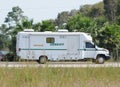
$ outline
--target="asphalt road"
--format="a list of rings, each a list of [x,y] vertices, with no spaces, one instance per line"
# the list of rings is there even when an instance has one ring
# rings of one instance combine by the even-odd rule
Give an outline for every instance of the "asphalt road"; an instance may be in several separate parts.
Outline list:
[[[40,67],[50,67],[55,68],[59,67],[66,68],[71,68],[71,67],[76,68],[83,67],[81,68],[94,67],[120,67],[120,63],[118,62],[107,62],[103,64],[96,64],[89,62],[49,62],[46,64],[40,64],[36,62],[0,62],[0,67],[16,68],[33,67],[37,68]]]

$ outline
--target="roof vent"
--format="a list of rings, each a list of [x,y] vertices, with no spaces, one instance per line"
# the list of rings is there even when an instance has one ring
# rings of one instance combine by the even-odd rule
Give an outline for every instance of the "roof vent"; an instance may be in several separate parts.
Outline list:
[[[34,30],[32,29],[24,29],[24,32],[34,32]]]

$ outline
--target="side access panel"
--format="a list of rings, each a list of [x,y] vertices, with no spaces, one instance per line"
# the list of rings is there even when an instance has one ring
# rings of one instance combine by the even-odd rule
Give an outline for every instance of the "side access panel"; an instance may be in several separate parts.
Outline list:
[[[29,50],[30,59],[37,60],[35,59],[39,59],[40,55],[46,55],[46,52],[44,47],[45,45],[45,40],[44,42],[45,38],[44,40],[45,37],[44,36],[36,35],[30,35],[29,38],[29,46],[28,50]]]
[[[67,41],[67,55],[68,53],[67,59],[70,60],[77,60],[79,57],[79,36],[68,36]]]

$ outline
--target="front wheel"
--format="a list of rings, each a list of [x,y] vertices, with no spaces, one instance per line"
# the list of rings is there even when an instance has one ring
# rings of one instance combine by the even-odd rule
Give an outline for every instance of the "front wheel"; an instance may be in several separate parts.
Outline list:
[[[39,59],[39,63],[44,64],[46,63],[47,59],[45,56],[41,56]]]
[[[106,61],[105,60],[104,56],[98,56],[96,60],[96,63],[101,64],[102,64]]]

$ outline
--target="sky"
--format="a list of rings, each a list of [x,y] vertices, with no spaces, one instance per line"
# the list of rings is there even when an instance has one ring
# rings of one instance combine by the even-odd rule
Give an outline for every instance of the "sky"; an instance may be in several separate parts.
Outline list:
[[[38,23],[36,22],[41,22],[41,21],[49,19],[53,19],[57,18],[58,13],[61,13],[63,11],[71,11],[73,9],[79,9],[81,5],[82,6],[86,4],[93,4],[97,3],[101,1],[104,1],[102,0],[0,0],[0,24],[3,24],[5,19],[5,17],[7,17],[8,12],[12,11],[12,7],[19,6],[24,12],[24,14],[23,15],[28,17],[29,19],[33,19],[34,21],[34,22]]]

